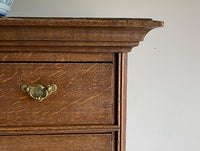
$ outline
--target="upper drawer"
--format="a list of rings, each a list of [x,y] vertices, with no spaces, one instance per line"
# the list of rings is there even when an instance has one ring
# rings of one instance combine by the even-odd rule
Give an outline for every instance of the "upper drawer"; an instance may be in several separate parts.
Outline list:
[[[68,125],[109,124],[113,124],[114,122],[114,74],[113,64],[104,62],[100,63],[0,63],[0,126],[57,126]],[[49,95],[45,100],[40,103],[35,100],[30,98],[27,94],[21,91],[20,87],[25,84],[33,86],[40,84],[44,86],[50,84],[57,84],[57,91]]]

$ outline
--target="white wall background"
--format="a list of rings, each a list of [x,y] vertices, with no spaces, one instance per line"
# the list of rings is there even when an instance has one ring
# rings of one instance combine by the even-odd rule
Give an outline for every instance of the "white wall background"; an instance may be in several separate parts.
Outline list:
[[[151,31],[142,43],[129,54],[128,83],[128,115],[127,138],[127,151],[200,151],[200,60],[200,43],[199,39],[200,31],[200,1],[198,0],[97,0],[57,0],[53,1],[47,0],[15,0],[9,16],[38,16],[73,17],[114,17],[151,18],[165,21],[165,27]]]

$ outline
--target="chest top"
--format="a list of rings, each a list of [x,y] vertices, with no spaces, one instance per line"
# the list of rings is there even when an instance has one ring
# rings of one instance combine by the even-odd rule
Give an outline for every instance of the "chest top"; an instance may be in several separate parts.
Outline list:
[[[142,19],[120,18],[16,18],[10,17],[12,18],[0,18],[0,45],[1,51],[13,51],[11,50],[20,51],[52,51],[75,52],[127,52],[139,44],[139,42],[143,40],[145,35],[152,29],[163,26],[163,22],[159,21],[154,21],[151,19]],[[111,47],[113,49],[108,49]]]

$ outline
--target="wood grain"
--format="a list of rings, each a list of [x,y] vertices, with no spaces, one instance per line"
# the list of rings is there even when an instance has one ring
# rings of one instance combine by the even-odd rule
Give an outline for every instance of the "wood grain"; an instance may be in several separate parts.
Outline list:
[[[116,79],[117,77],[117,83],[118,83],[116,88],[118,93],[117,97],[118,103],[118,112],[116,113],[118,118],[117,119],[117,123],[119,127],[120,125],[120,130],[118,131],[116,135],[117,147],[117,151],[126,151],[126,122],[127,104],[127,68],[128,54],[126,53],[118,53],[115,58],[116,58],[115,61],[118,65],[117,68],[118,73]]]
[[[17,45],[13,43],[13,46],[8,46],[0,45],[0,51],[3,52],[67,52],[83,53],[87,52],[88,53],[99,53],[97,52],[104,53],[121,52],[127,52],[131,51],[132,47],[132,46],[72,46],[44,46],[46,45],[41,46],[37,46],[38,43],[35,43],[35,46],[23,46]],[[137,42],[134,46],[137,46],[138,44]],[[42,41],[41,43],[43,43]]]
[[[12,27],[14,26],[5,26],[3,29],[1,25],[0,28],[0,40],[16,40],[20,41],[24,40],[31,41],[41,41],[46,40],[53,41],[73,41],[77,42],[78,41],[103,42],[107,42],[112,41],[110,42],[135,41],[139,41],[143,40],[145,34],[152,29],[146,28],[111,28],[89,27],[59,27],[37,26],[15,26],[15,28]]]
[[[102,133],[111,132],[115,132],[120,130],[120,127],[116,125],[89,125],[85,126],[55,126],[33,127],[0,127],[0,135],[15,135],[32,134],[51,134],[74,133],[80,133],[78,134],[85,133]]]
[[[0,25],[18,25],[22,26],[26,25],[33,26],[79,26],[106,27],[146,27],[150,28],[161,27],[165,24],[161,21],[154,21],[150,18],[61,18],[55,17],[57,18],[47,17],[3,17],[5,18],[0,18]]]
[[[113,94],[113,81],[112,83],[113,65],[110,63],[69,63],[65,64],[57,63],[56,64],[50,63],[0,63],[0,126],[59,126],[70,125],[107,124],[113,124],[115,119],[112,118],[114,112],[112,108],[114,103]],[[57,85],[58,89],[44,100],[43,102],[39,103],[31,98],[25,93],[20,90],[20,85],[27,84],[33,86],[39,84],[44,86],[52,83]]]
[[[120,47],[125,45],[125,46],[129,47],[136,46],[140,43],[138,41],[134,41],[122,42],[115,41],[111,42],[101,41],[93,42],[95,41],[89,42],[91,41],[53,41],[49,40],[41,41],[36,40],[32,41],[13,40],[12,41],[1,40],[0,42],[0,46],[3,46],[12,47],[13,45],[18,46],[24,47],[26,46],[33,47],[37,45],[37,47],[41,46],[52,47],[58,46],[62,48],[63,47],[79,47],[83,46],[98,47],[107,47],[111,46],[116,47],[116,46]],[[112,51],[114,50],[109,50]]]
[[[51,61],[68,62],[112,62],[113,60],[113,54],[111,53],[70,53],[52,52],[39,52],[41,53],[33,52],[1,52],[0,55],[0,61],[43,61],[43,62],[47,61]]]
[[[158,21],[154,21],[150,19],[133,19],[129,18],[125,19],[116,19],[112,18],[108,19],[102,18],[97,19],[91,18],[75,18],[36,18],[0,18],[0,51],[37,51],[44,52],[42,51],[61,52],[126,52],[131,51],[131,49],[139,44],[139,42],[143,40],[145,35],[152,29],[163,26],[163,22]]]
[[[36,151],[63,151],[126,151],[126,119],[127,53],[139,44],[150,30],[164,25],[163,21],[154,21],[150,19],[116,18],[67,18],[9,17],[0,18],[0,125],[0,150],[7,151],[25,151],[29,150]],[[20,90],[20,86],[24,84],[34,85],[39,84],[45,85],[55,83],[59,89],[41,103],[36,102]]]
[[[121,87],[121,108],[120,112],[121,116],[120,123],[121,127],[120,131],[121,143],[121,150],[119,151],[126,151],[126,122],[127,106],[127,61],[128,63],[127,53],[122,53],[120,58],[121,58]]]
[[[111,148],[112,142],[112,137],[110,133],[106,133],[108,134],[78,134],[58,135],[30,135],[10,136],[0,136],[0,149],[3,151],[112,151],[112,146]]]

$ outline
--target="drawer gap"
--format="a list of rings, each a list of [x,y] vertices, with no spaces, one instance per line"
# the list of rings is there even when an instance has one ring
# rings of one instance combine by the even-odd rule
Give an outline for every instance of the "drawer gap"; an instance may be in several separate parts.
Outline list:
[[[108,62],[100,61],[0,61],[0,63],[114,63],[111,61],[106,61]]]
[[[46,133],[42,134],[18,134],[4,135],[0,135],[1,136],[30,136],[28,135],[35,136],[39,136],[37,135],[41,136],[46,135],[44,136],[49,136],[53,135],[51,136],[56,135],[81,135],[79,134],[84,135],[90,134],[89,135],[95,134],[96,135],[108,134],[112,134],[112,132],[93,132],[91,133],[54,133],[44,134]]]

